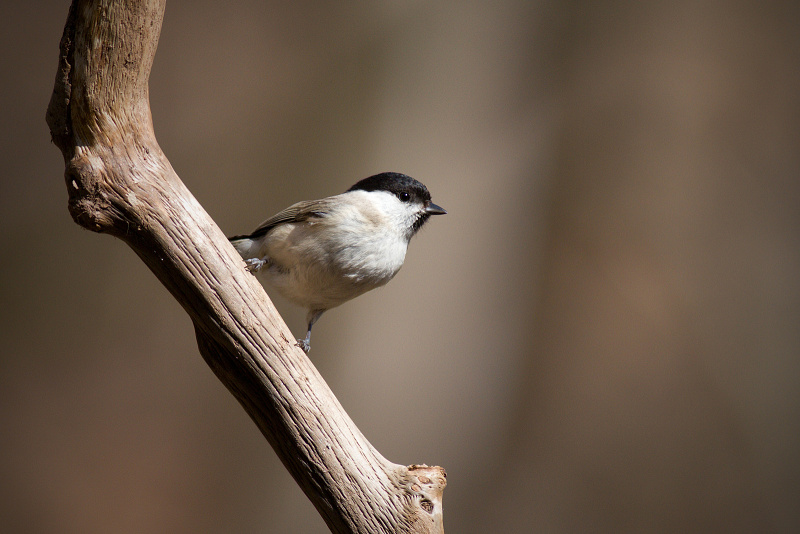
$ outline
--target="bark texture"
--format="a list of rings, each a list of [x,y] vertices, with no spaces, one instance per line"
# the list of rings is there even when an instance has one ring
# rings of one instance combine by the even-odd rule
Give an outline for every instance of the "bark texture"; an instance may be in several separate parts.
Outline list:
[[[294,345],[293,337],[257,281],[249,273],[221,231],[179,179],[155,140],[148,98],[148,79],[157,45],[165,4],[163,0],[102,1],[73,1],[64,31],[54,89],[47,115],[53,140],[64,154],[70,213],[78,224],[93,231],[112,234],[129,244],[185,309],[194,323],[200,352],[212,370],[241,403],[333,532],[443,532],[441,496],[446,482],[443,468],[420,465],[403,466],[391,463],[380,455],[359,431],[304,353]]]

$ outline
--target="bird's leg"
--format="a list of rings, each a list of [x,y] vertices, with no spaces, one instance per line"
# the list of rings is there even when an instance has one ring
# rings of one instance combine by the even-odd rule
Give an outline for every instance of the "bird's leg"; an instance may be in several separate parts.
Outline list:
[[[310,310],[307,316],[307,320],[308,324],[307,333],[304,339],[298,339],[296,345],[300,347],[307,354],[310,350],[311,329],[313,325],[319,318],[325,310]]]
[[[247,270],[254,273],[260,271],[268,262],[268,257],[262,258],[253,258],[245,259],[246,267]]]

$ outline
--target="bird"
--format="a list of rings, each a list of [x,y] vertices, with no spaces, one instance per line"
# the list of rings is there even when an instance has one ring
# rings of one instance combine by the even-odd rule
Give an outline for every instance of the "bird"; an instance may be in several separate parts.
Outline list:
[[[295,343],[306,353],[310,352],[311,328],[324,312],[389,282],[403,265],[410,240],[432,216],[447,214],[446,210],[431,201],[431,196],[425,185],[404,173],[384,172],[360,180],[343,193],[325,198],[295,203],[265,221],[249,234],[232,236],[228,239],[245,262],[246,268],[255,275],[263,285],[276,290],[289,301],[307,310],[305,337]]]

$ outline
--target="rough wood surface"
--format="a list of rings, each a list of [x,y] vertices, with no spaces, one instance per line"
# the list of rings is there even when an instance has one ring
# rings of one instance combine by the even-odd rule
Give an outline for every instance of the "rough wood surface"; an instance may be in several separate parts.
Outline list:
[[[374,449],[354,424],[304,353],[294,345],[293,337],[254,277],[245,271],[244,264],[213,221],[179,179],[157,143],[153,130],[148,98],[148,80],[163,18],[165,0],[73,1],[62,38],[55,86],[46,117],[53,139],[64,155],[70,212],[77,223],[91,230],[112,234],[127,242],[185,309],[194,323],[200,352],[212,370],[241,403],[333,532],[410,532],[419,533],[442,532],[442,494],[446,481],[442,467],[400,466],[387,461]]]

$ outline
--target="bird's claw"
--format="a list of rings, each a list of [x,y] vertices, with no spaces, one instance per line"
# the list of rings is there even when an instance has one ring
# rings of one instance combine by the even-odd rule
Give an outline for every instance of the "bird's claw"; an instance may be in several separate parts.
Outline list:
[[[260,271],[267,262],[266,260],[257,258],[250,258],[245,260],[246,265],[246,269],[250,272],[256,272]]]
[[[304,339],[297,339],[297,341],[295,345],[301,348],[306,354],[309,353],[310,349],[310,340]]]

